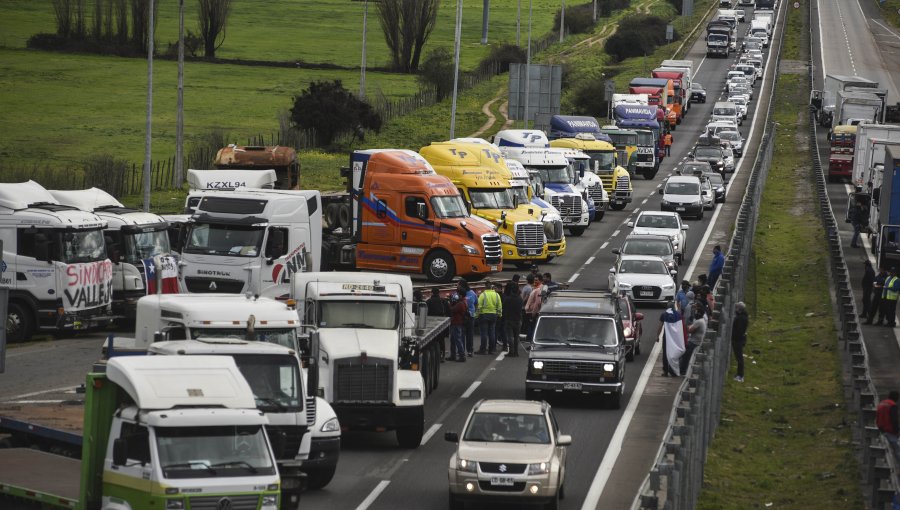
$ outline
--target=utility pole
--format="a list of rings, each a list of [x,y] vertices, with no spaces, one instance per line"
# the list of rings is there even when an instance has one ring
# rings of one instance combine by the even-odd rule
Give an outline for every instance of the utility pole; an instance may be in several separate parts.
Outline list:
[[[481,45],[487,45],[488,41],[489,14],[490,4],[490,0],[483,0],[483,11],[482,32]]]
[[[175,184],[179,189],[184,182],[183,166],[184,108],[183,104],[184,80],[184,0],[179,0],[179,32],[178,55],[178,69],[177,102],[176,138],[175,173]]]
[[[456,24],[455,33],[454,77],[451,109],[450,130],[450,139],[455,138],[455,120],[457,105],[458,83],[460,51],[462,11],[463,0],[457,0]]]
[[[366,54],[367,40],[367,22],[368,0],[365,0],[364,7],[363,27],[362,36],[362,47],[361,68],[360,85],[359,98],[365,98],[365,82],[366,64],[367,58]]]
[[[145,148],[144,171],[143,202],[143,210],[148,213],[150,209],[151,181],[151,145],[152,123],[152,80],[153,76],[154,6],[154,0],[149,0],[148,50],[148,68],[147,101],[146,129]]]
[[[559,43],[564,43],[565,27],[565,12],[566,8],[565,4],[565,0],[562,0],[560,15],[559,39]]]
[[[528,126],[529,98],[530,94],[530,68],[531,50],[532,28],[532,6],[533,0],[529,0],[529,6],[528,29],[526,62],[525,83],[525,94],[524,113],[523,117],[525,130]]]
[[[516,26],[516,46],[520,48],[520,33],[521,11],[521,0],[518,0],[517,3]]]
[[[598,18],[598,3],[597,5],[598,0],[593,0],[592,3],[593,9],[593,13],[592,18],[594,23],[596,23]]]

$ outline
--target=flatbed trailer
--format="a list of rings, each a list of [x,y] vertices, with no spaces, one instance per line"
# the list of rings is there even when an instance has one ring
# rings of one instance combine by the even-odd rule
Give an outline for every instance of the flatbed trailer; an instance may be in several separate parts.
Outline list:
[[[0,506],[4,506],[3,496],[7,495],[14,498],[31,499],[56,507],[76,508],[79,500],[81,470],[81,461],[29,448],[12,448],[3,450],[0,465]]]

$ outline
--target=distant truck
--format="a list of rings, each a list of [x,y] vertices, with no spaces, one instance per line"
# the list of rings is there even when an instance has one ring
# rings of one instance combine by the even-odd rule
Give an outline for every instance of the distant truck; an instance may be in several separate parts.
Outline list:
[[[589,156],[589,172],[598,177],[602,186],[609,198],[609,208],[613,210],[623,210],[632,200],[633,191],[629,172],[618,163],[619,154],[611,143],[594,139],[592,135],[584,133],[572,138],[561,138],[550,141],[551,148],[578,149]],[[623,154],[624,159],[628,157]]]
[[[895,143],[900,143],[900,125],[863,124],[856,127],[856,138],[854,144],[853,170],[852,174],[853,184],[860,190],[865,190],[871,181],[876,189],[881,183],[881,175],[875,176],[875,169],[883,163],[885,146]]]
[[[280,482],[271,441],[266,433],[267,417],[257,410],[251,388],[231,358],[219,356],[182,357],[154,356],[127,356],[96,365],[85,379],[85,406],[55,406],[50,411],[58,421],[67,415],[70,432],[27,421],[28,413],[38,414],[37,404],[17,408],[13,417],[10,409],[0,409],[0,433],[10,434],[6,441],[14,448],[0,448],[0,507],[17,507],[16,499],[28,501],[39,507],[82,510],[238,508],[278,510]],[[32,447],[64,436],[82,444],[77,449],[80,460],[40,451]]]
[[[614,106],[614,116],[617,127],[634,130],[638,135],[637,159],[635,163],[635,172],[643,175],[645,179],[653,179],[658,171],[661,162],[664,157],[664,150],[659,142],[662,136],[662,130],[656,115],[656,107],[637,104],[619,103]]]
[[[284,146],[243,146],[232,144],[220,149],[217,153],[214,164],[217,169],[242,169],[254,171],[261,169],[273,169],[278,177],[274,187],[280,189],[296,189],[299,184],[299,173],[300,169],[295,149]]]
[[[690,85],[691,81],[685,68],[677,67],[660,66],[652,71],[651,75],[655,78],[672,79],[675,94],[673,108],[677,112],[679,125],[689,109],[690,91]]]
[[[838,97],[838,93],[850,87],[861,88],[877,88],[879,83],[863,77],[831,74],[825,76],[824,88],[821,90],[812,90],[810,94],[810,103],[816,111],[816,120],[822,126],[832,126],[832,120],[836,104]]]
[[[867,88],[860,90],[843,90],[838,93],[832,121],[832,129],[839,125],[853,125],[861,123],[883,123],[885,103],[886,89]]]
[[[830,182],[844,178],[850,178],[852,173],[855,145],[858,126],[838,126],[832,131],[830,148],[829,163],[827,177]]]
[[[873,243],[873,247],[879,267],[891,267],[900,265],[900,143],[893,143],[884,146],[883,173],[883,181],[873,194],[870,221],[877,222],[876,236]]]
[[[710,21],[707,26],[707,33],[706,37],[707,53],[708,57],[716,56],[727,57],[731,50],[733,31],[731,27],[726,22],[718,21]]]

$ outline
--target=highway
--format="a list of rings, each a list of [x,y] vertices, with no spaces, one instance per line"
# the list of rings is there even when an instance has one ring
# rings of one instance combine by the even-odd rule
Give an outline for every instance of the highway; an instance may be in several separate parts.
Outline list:
[[[818,0],[813,12],[812,26],[813,30],[813,60],[816,70],[815,77],[817,88],[821,88],[825,74],[859,75],[879,82],[879,86],[888,90],[888,103],[900,102],[900,90],[897,86],[900,81],[900,31],[891,27],[881,18],[874,2],[830,0]],[[868,325],[861,325],[869,357],[870,375],[879,395],[885,395],[889,390],[900,388],[900,375],[896,369],[900,364],[900,330]],[[847,213],[850,184],[832,182],[828,187],[829,197],[841,230],[845,256],[860,311],[862,291],[860,284],[863,272],[863,261],[867,258],[876,264],[867,235],[862,236],[865,249],[851,248],[852,228],[849,224],[839,222]],[[829,149],[825,128],[819,130],[818,140],[821,161],[827,167]]]
[[[473,404],[483,398],[524,398],[524,380],[527,357],[507,358],[503,355],[471,357],[467,363],[443,363],[440,386],[426,402],[426,434],[418,450],[399,450],[392,433],[345,433],[337,475],[324,490],[304,494],[301,507],[312,509],[349,509],[444,508],[447,504],[447,465],[454,446],[443,439],[445,431],[459,431]],[[641,356],[627,366],[626,389],[621,410],[612,409],[595,400],[561,399],[552,401],[562,432],[574,436],[569,452],[564,509],[595,508],[600,500],[605,508],[627,508],[653,461],[680,379],[659,377],[658,346],[654,338],[661,308],[642,306],[638,310],[645,314]],[[540,269],[552,272],[555,281],[568,282],[573,289],[607,289],[607,276],[614,259],[611,250],[619,246],[630,229],[625,225],[641,210],[658,210],[661,182],[682,163],[705,126],[715,101],[723,94],[725,73],[736,58],[705,59],[705,41],[699,40],[686,55],[699,66],[695,79],[707,88],[708,102],[693,105],[684,121],[673,134],[676,142],[655,180],[634,179],[634,201],[622,211],[608,211],[601,222],[593,224],[581,238],[569,237],[567,254]],[[100,356],[101,335],[88,335],[77,338],[38,343],[10,348],[6,374],[0,374],[0,401],[25,401],[59,398],[60,389],[80,385],[92,363]],[[741,129],[745,136],[752,130],[756,131],[729,186],[726,204],[717,205],[713,214],[707,213],[702,221],[688,220],[686,256],[678,280],[706,272],[713,244],[726,245],[760,136],[762,122],[754,123],[757,104],[764,95],[762,79],[754,89],[751,112]],[[744,22],[738,29],[742,36],[748,25]],[[514,271],[505,271],[503,277],[510,277]],[[753,10],[747,9],[748,22]]]

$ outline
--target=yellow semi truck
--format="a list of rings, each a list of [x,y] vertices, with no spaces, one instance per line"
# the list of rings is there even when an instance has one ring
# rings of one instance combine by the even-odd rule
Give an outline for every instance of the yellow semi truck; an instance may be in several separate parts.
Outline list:
[[[609,142],[598,140],[592,135],[587,133],[580,133],[574,138],[561,138],[550,141],[550,146],[558,148],[568,148],[581,150],[591,158],[591,171],[600,178],[609,197],[609,208],[615,210],[621,210],[632,201],[633,190],[630,176],[628,170],[618,164],[616,148]]]

